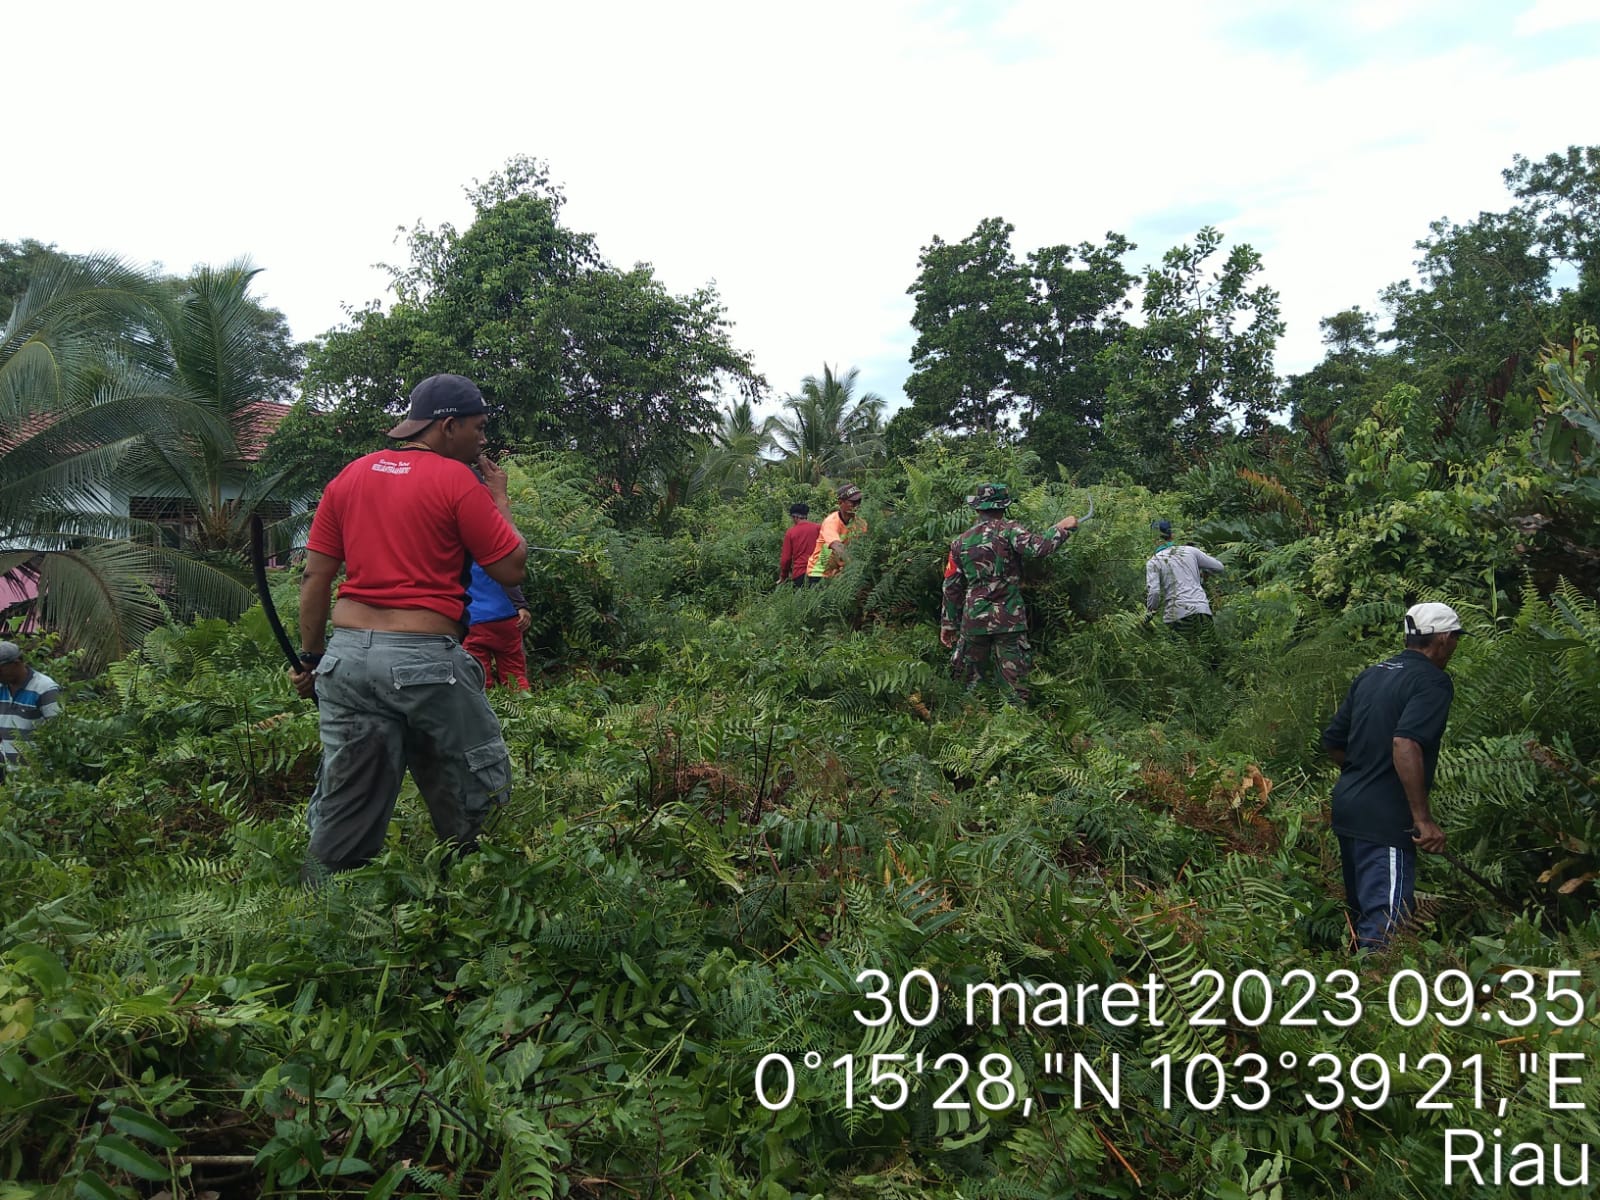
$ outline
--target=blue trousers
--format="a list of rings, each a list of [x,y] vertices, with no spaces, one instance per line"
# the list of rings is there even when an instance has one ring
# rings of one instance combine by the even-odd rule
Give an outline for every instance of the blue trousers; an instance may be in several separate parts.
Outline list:
[[[1417,851],[1413,848],[1384,845],[1339,835],[1347,907],[1360,948],[1383,948],[1413,913]]]

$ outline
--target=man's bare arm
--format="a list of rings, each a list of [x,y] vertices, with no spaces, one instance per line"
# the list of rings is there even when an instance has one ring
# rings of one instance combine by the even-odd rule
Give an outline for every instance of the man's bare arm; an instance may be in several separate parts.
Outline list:
[[[300,589],[299,620],[302,653],[321,655],[326,646],[326,630],[331,607],[332,586],[341,564],[340,560],[316,551],[308,551]],[[304,666],[290,675],[297,694],[304,698],[313,697],[315,677],[311,669]]]
[[[503,585],[517,585],[521,583],[525,575],[528,552],[526,541],[519,536],[519,545],[511,553],[492,563],[483,565],[484,572],[494,581]]]
[[[494,581],[506,586],[520,585],[525,575],[528,555],[526,539],[517,531],[519,545],[512,553],[491,564],[483,564],[483,570]],[[488,488],[489,493],[497,510],[515,528],[509,504],[507,473],[485,455],[480,457],[476,465]]]
[[[1430,853],[1440,853],[1445,847],[1445,834],[1432,817],[1426,788],[1424,759],[1421,745],[1410,738],[1394,737],[1393,742],[1393,759],[1395,770],[1402,783],[1416,831],[1413,836],[1419,850]]]
[[[332,586],[341,564],[340,560],[316,551],[308,551],[300,589],[299,610],[299,625],[302,650],[308,653],[320,653],[325,649],[327,625],[331,608]]]

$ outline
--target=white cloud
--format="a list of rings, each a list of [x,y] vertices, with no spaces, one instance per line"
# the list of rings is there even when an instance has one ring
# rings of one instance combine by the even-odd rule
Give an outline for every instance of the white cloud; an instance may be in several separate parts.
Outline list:
[[[1319,357],[1316,321],[1405,275],[1429,220],[1508,204],[1498,174],[1516,151],[1537,156],[1593,136],[1583,122],[1599,53],[1557,64],[1518,60],[1498,32],[1399,62],[1362,51],[1393,48],[1407,21],[1439,5],[1357,6],[1342,59],[1311,41],[1248,35],[1276,7],[1261,2],[1076,5],[1024,0],[986,16],[967,6],[832,1],[783,9],[747,4],[328,4],[290,0],[268,8],[54,4],[8,13],[9,83],[13,172],[0,205],[0,238],[38,237],[74,251],[108,249],[177,269],[247,253],[266,269],[262,288],[303,337],[328,329],[344,304],[380,297],[385,280],[370,264],[402,259],[395,226],[469,219],[461,188],[523,151],[546,159],[569,196],[567,218],[619,264],[648,259],[677,291],[715,279],[744,346],[781,395],[823,364],[905,364],[917,252],[934,234],[958,240],[991,214],[1014,222],[1018,250],[1130,231],[1173,212],[1213,221],[1261,249],[1291,327],[1279,353],[1279,370],[1303,370]],[[1559,10],[1538,2],[1517,19],[1518,32],[1550,30]],[[1190,229],[1141,238],[1136,265],[1193,234]],[[897,397],[902,370],[860,384]]]
[[[1518,16],[1514,24],[1514,32],[1520,36],[1532,36],[1600,22],[1600,0],[1537,0]]]

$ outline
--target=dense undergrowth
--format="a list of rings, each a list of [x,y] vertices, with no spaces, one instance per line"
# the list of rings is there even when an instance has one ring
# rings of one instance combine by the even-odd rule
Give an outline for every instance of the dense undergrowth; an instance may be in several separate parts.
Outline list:
[[[1140,621],[1150,519],[1177,502],[1129,485],[1096,490],[1096,520],[1029,578],[1039,656],[1033,707],[1020,711],[951,684],[933,621],[944,542],[970,519],[959,498],[979,476],[1008,478],[1023,494],[1015,515],[1036,527],[1087,504],[1081,490],[1036,479],[1011,452],[935,448],[869,482],[867,537],[840,581],[808,592],[772,589],[782,509],[803,490],[759,480],[743,498],[693,505],[667,537],[615,529],[575,461],[524,461],[512,497],[529,541],[580,551],[534,567],[536,690],[496,695],[518,780],[476,857],[445,865],[408,783],[384,858],[314,893],[301,889],[302,815],[317,764],[316,714],[292,696],[261,615],[166,631],[101,677],[81,682],[0,805],[0,1176],[0,1196],[595,1196],[666,1197],[1443,1196],[1447,1128],[1502,1142],[1595,1143],[1599,1038],[1590,1019],[1563,1024],[1565,985],[1591,998],[1600,979],[1600,924],[1592,907],[1600,730],[1600,607],[1568,586],[1543,596],[1516,580],[1514,556],[1469,592],[1445,569],[1409,595],[1380,556],[1348,560],[1364,516],[1311,535],[1256,518],[1229,534],[1220,500],[1209,545],[1231,565],[1219,588],[1218,658]],[[1471,630],[1451,667],[1458,690],[1434,803],[1456,858],[1423,860],[1424,920],[1391,954],[1359,962],[1350,956],[1318,734],[1357,669],[1396,650],[1400,611],[1419,597],[1455,602]],[[968,1017],[969,988],[1017,983],[1010,1000],[1157,979],[1131,1023],[1093,1003],[1083,1020]],[[1519,1014],[1520,969],[1538,986],[1538,1019],[1453,1022],[1455,987],[1489,988],[1479,1007]],[[1589,1055],[1560,1110],[1519,1054]],[[1123,1081],[1117,1100],[1072,1086],[1074,1058]],[[1353,965],[1365,1017],[1350,1024],[1346,976]],[[1260,1055],[1271,1100],[1254,1105],[1253,1055]],[[1393,1078],[1386,1098],[1366,1089],[1382,1061]],[[1308,1023],[1284,1023],[1313,980]],[[1328,1062],[1343,1064],[1344,1103],[1334,1102]],[[1162,1096],[1161,1056],[1173,1061],[1173,1097]],[[1418,978],[1435,991],[1412,1024]],[[1213,1007],[1209,968],[1233,990]],[[292,617],[293,580],[283,579],[277,605]],[[1208,1104],[1221,1066],[1230,1098]]]

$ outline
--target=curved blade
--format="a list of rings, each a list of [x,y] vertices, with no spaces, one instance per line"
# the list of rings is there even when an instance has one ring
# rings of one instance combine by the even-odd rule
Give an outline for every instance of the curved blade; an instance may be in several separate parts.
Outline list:
[[[266,563],[264,525],[259,514],[252,514],[250,521],[250,549],[253,572],[258,596],[268,623],[292,670],[297,672],[302,669],[298,653],[288,636],[275,609],[266,575]]]

